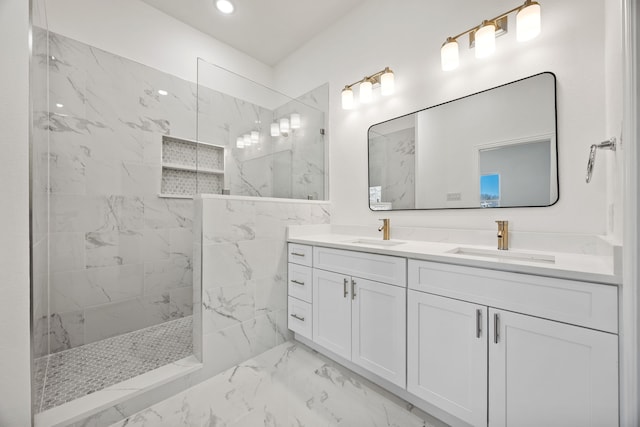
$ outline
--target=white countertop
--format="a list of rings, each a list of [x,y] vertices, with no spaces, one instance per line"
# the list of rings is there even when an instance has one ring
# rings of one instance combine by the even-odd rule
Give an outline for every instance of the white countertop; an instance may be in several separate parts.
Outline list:
[[[332,233],[289,237],[288,242],[295,243],[379,254],[474,267],[551,277],[613,285],[618,285],[622,282],[619,275],[614,274],[614,263],[613,256],[590,255],[561,252],[553,252],[515,249],[509,250],[510,254],[524,253],[555,257],[555,262],[540,262],[517,259],[494,258],[448,253],[460,247],[487,250],[493,250],[497,248],[477,245],[408,240],[391,240],[403,243],[393,246],[384,246],[362,243],[354,243],[355,240],[363,239],[376,240],[362,236]]]

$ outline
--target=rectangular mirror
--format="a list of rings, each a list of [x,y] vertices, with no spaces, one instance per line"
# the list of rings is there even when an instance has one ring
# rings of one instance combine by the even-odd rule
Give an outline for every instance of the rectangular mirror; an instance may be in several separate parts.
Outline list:
[[[445,209],[462,208],[533,207],[554,205],[559,198],[557,163],[556,82],[554,73],[546,72],[373,125],[368,132],[369,172],[369,205],[371,210]]]

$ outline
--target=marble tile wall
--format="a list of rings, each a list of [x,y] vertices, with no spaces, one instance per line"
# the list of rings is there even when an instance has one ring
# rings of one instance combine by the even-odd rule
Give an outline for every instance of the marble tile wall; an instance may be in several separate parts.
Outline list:
[[[48,52],[41,54],[35,68],[48,76],[48,103],[35,112],[37,139],[48,146],[45,162],[49,170],[47,178],[36,182],[36,191],[49,195],[48,230],[48,283],[37,290],[43,295],[34,299],[36,322],[36,356],[53,353],[191,314],[192,276],[192,233],[193,201],[159,198],[162,135],[173,134],[192,139],[196,138],[193,120],[196,110],[195,85],[65,37],[36,28],[35,37],[39,45],[48,46]],[[171,95],[162,98],[156,91],[166,89]],[[41,253],[35,259],[47,259],[47,253]]]
[[[204,365],[205,376],[210,376],[275,346],[290,338],[287,326],[287,258],[286,229],[287,225],[312,224],[328,224],[330,220],[329,204],[325,202],[279,201],[275,199],[241,199],[204,196],[196,201],[196,208],[202,217],[201,236],[195,235],[195,250],[202,255],[194,259],[195,270],[203,272],[199,279],[202,290],[201,308],[202,358]]]
[[[316,200],[326,199],[325,184],[325,138],[319,131],[327,128],[328,94],[328,85],[325,84],[272,110],[214,91],[205,90],[199,94],[199,138],[206,137],[217,144],[227,147],[225,157],[225,186],[233,195],[306,199],[309,194]],[[301,115],[301,128],[292,132],[287,136],[271,137],[269,124],[281,117],[288,117],[293,111]],[[251,147],[240,149],[236,147],[236,138],[252,131],[258,131],[260,135],[259,142]],[[274,92],[274,99],[280,99],[284,97]],[[288,156],[286,163],[282,162]]]
[[[57,34],[36,28],[36,38],[44,50],[38,54],[37,72],[48,77],[48,100],[35,111],[34,120],[45,150],[40,157],[43,172],[36,186],[50,210],[43,209],[42,221],[47,224],[37,247],[47,261],[48,274],[43,274],[35,317],[37,335],[36,356],[56,352],[191,314],[193,204],[193,200],[160,198],[162,161],[162,137],[167,135],[226,146],[224,187],[239,195],[270,196],[274,195],[274,150],[258,161],[246,162],[245,154],[235,149],[236,136],[261,125],[267,130],[274,117],[273,111],[178,78]],[[289,169],[294,170],[298,161],[301,170],[283,178],[281,164],[275,163],[278,186],[287,181],[301,190],[286,189],[285,195],[324,198],[324,143],[317,133],[311,140],[299,132]],[[324,127],[325,113],[317,113],[317,108],[327,108],[328,89],[326,85],[303,96],[308,112],[296,107],[303,117],[303,125]],[[322,155],[319,160],[308,160],[314,154]],[[197,130],[193,123],[197,114],[199,118]],[[165,97],[158,93],[159,89],[169,92]],[[281,109],[294,108],[285,104]],[[310,118],[313,110],[318,117]]]
[[[274,110],[275,117],[287,116],[294,112],[300,114],[301,120],[301,128],[294,131],[287,137],[279,136],[278,144],[290,144],[291,156],[291,197],[295,199],[307,199],[309,195],[314,200],[322,200],[326,199],[324,174],[325,166],[325,139],[324,130],[328,129],[328,113],[329,91],[327,83]]]
[[[415,205],[415,128],[410,128],[390,133],[382,137],[372,138],[369,143],[370,186],[381,186],[381,202],[391,202],[393,209],[413,209]]]

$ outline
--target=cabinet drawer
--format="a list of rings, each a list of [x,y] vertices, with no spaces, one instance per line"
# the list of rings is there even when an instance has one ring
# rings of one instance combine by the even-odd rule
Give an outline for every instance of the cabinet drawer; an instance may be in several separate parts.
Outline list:
[[[312,308],[311,304],[304,302],[292,297],[288,297],[288,328],[292,331],[308,339],[312,339]]]
[[[312,268],[296,264],[290,263],[288,265],[288,295],[310,303],[312,302]]]
[[[288,262],[303,265],[310,267],[312,266],[312,256],[313,248],[312,246],[289,243],[288,246]]]
[[[613,333],[618,333],[617,287],[569,280],[514,273],[414,260],[409,260],[408,269],[408,286],[412,289],[494,307]]]
[[[314,267],[321,269],[359,277],[375,281],[406,287],[406,259],[404,258],[360,252],[319,247],[314,247]]]

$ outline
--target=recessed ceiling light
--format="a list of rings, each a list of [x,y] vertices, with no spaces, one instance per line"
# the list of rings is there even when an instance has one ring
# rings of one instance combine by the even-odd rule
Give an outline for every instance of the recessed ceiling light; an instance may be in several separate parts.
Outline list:
[[[56,103],[56,107],[59,108],[63,108],[64,106],[64,105],[60,103]]]
[[[224,14],[232,14],[235,8],[233,3],[229,0],[216,0],[216,6],[219,11]]]
[[[158,89],[158,94],[164,96],[168,95],[168,92],[165,90],[160,89],[159,91]]]

